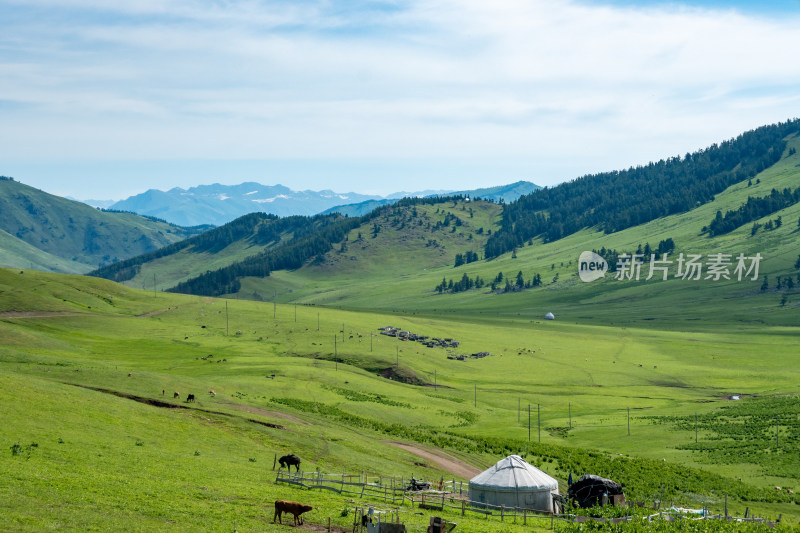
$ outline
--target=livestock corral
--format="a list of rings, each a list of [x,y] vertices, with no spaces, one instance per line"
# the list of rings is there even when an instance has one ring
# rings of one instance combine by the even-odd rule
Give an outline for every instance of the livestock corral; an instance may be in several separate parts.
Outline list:
[[[380,511],[395,516],[398,523],[401,516],[414,513],[413,508],[440,513],[450,518],[452,524],[453,517],[480,516],[487,520],[511,523],[536,528],[555,529],[557,524],[583,524],[589,522],[613,525],[627,523],[649,524],[682,521],[723,522],[733,524],[749,524],[766,526],[774,529],[781,521],[770,521],[762,517],[748,516],[749,511],[743,516],[730,515],[726,506],[715,513],[708,508],[693,509],[661,501],[656,494],[651,502],[634,501],[605,506],[586,509],[581,512],[563,496],[555,497],[559,504],[558,511],[553,513],[541,512],[522,507],[490,504],[469,499],[469,484],[462,481],[441,479],[431,481],[381,476],[368,476],[364,472],[353,474],[329,474],[317,472],[277,472],[275,483],[315,490],[329,491],[347,498],[346,502],[354,507],[356,516],[364,509],[377,507],[381,504],[390,506],[388,511]],[[425,490],[414,490],[421,485],[430,486]],[[354,532],[359,528],[357,519],[354,523]],[[708,529],[705,525],[695,529]]]

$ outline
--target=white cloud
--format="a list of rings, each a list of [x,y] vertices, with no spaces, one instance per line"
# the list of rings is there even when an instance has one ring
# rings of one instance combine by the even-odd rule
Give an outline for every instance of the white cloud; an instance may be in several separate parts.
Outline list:
[[[113,3],[97,0],[0,1],[0,18],[8,10],[8,24],[0,23],[0,109],[4,110],[4,127],[0,137],[0,157],[161,158],[382,158],[513,158],[536,170],[564,167],[566,175],[548,174],[539,181],[570,178],[581,172],[615,168],[700,148],[751,128],[796,115],[800,71],[794,68],[798,17],[756,17],[738,12],[675,6],[631,9],[582,3],[521,0],[447,0],[389,3],[378,9],[347,10],[348,3],[154,1]]]

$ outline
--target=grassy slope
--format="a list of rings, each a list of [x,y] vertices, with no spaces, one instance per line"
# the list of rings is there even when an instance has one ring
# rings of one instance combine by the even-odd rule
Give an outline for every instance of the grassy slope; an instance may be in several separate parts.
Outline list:
[[[638,415],[707,413],[725,404],[727,394],[797,392],[798,372],[784,363],[796,352],[795,331],[777,328],[688,334],[633,328],[622,329],[517,319],[499,325],[284,305],[268,304],[149,293],[93,278],[0,270],[0,312],[14,310],[28,314],[0,315],[0,402],[6,407],[0,459],[9,475],[0,485],[3,527],[27,532],[53,528],[115,530],[212,530],[272,530],[263,507],[277,497],[296,498],[321,508],[312,518],[319,523],[336,516],[346,501],[333,495],[301,492],[273,485],[270,460],[274,453],[295,452],[305,460],[304,467],[331,472],[365,470],[379,475],[453,477],[433,467],[414,466],[420,459],[381,442],[394,437],[281,403],[281,399],[319,402],[366,419],[397,423],[409,428],[435,427],[466,435],[527,439],[526,416],[519,417],[518,405],[541,405],[544,444],[587,447],[693,465],[733,477],[744,473],[748,485],[793,487],[797,478],[774,479],[755,465],[736,466],[707,464],[675,444],[690,442],[694,435],[650,423]],[[495,356],[462,362],[447,360],[445,351],[369,334],[387,322],[429,335],[452,336],[462,341],[463,352],[491,351]],[[70,382],[161,400],[161,390],[197,393],[197,408],[228,413],[234,417],[187,410],[164,410],[74,386]],[[680,482],[675,487],[680,502],[721,506],[721,494],[698,496],[704,487]],[[399,363],[398,373],[440,386],[436,388],[411,386],[377,377],[376,372]],[[760,513],[796,515],[795,505],[746,503]],[[481,468],[499,459],[496,454],[454,451]],[[468,531],[492,531],[492,524],[454,517]],[[8,452],[16,444],[38,443],[29,460]],[[272,429],[246,421],[251,418],[282,425],[286,430]],[[567,473],[546,462],[543,468],[563,481]],[[631,437],[626,433],[626,407],[634,409]],[[632,487],[641,482],[632,470],[620,479]],[[356,391],[376,401],[351,400],[343,391]],[[573,431],[556,431],[568,426],[571,408]],[[404,518],[422,523],[423,519],[407,513]],[[534,406],[533,441],[538,440]],[[653,490],[630,496],[651,498]]]
[[[796,274],[793,265],[798,253],[800,205],[792,206],[766,218],[762,222],[782,214],[784,224],[781,228],[750,235],[750,224],[731,233],[713,239],[701,234],[701,228],[712,220],[717,210],[735,209],[750,196],[768,196],[771,188],[800,187],[800,155],[796,154],[781,161],[758,176],[762,183],[748,187],[746,182],[734,185],[716,197],[715,201],[686,213],[665,218],[609,235],[587,230],[550,244],[535,243],[518,250],[515,260],[510,253],[490,262],[481,261],[454,269],[451,262],[433,263],[419,247],[406,254],[398,254],[388,241],[380,258],[362,256],[351,246],[352,264],[391,264],[391,269],[372,268],[368,276],[360,276],[351,269],[331,270],[319,265],[310,265],[295,272],[276,272],[267,280],[252,280],[245,285],[244,294],[260,286],[260,292],[268,294],[276,290],[283,300],[356,309],[380,309],[385,311],[434,315],[473,316],[482,319],[517,317],[540,318],[549,310],[568,322],[646,326],[655,320],[657,328],[696,329],[734,323],[749,326],[765,324],[795,326],[800,325],[796,311],[800,300],[797,289],[788,293],[788,305],[780,307],[781,294],[774,292],[775,276]],[[616,281],[610,274],[602,281],[584,285],[577,277],[577,259],[582,251],[604,247],[633,252],[639,244],[649,242],[654,246],[670,236],[677,244],[676,253],[763,255],[759,279],[755,281],[693,280],[644,281],[646,269],[641,281]],[[454,295],[438,295],[432,290],[444,277],[458,281],[464,272],[490,280],[499,272],[514,277],[520,269],[527,280],[538,271],[545,282],[544,288],[503,295],[490,294],[487,289]],[[769,276],[771,291],[759,292],[763,273]],[[800,147],[800,139],[793,139],[789,146]],[[558,284],[552,281],[559,274]]]
[[[0,229],[0,266],[6,267],[33,268],[38,270],[71,273],[77,273],[84,272],[88,266],[66,260],[43,251],[15,237]]]
[[[205,252],[197,253],[189,249],[185,249],[171,255],[144,263],[135,277],[125,282],[126,286],[152,289],[154,276],[158,290],[170,288],[183,281],[193,278],[210,270],[214,270],[225,267],[233,263],[262,252],[270,246],[254,245],[246,241],[237,241],[218,252],[214,253]]]
[[[350,233],[343,253],[341,243],[320,262],[315,263],[318,276],[357,281],[370,277],[381,280],[407,274],[408,254],[412,250],[419,264],[439,267],[453,264],[455,254],[470,250],[481,252],[487,236],[474,233],[481,227],[491,229],[502,207],[486,202],[459,203],[455,209],[451,201],[437,205],[395,208],[374,222],[382,228],[374,239],[372,223]],[[139,274],[124,283],[131,287],[152,288],[154,274],[158,288],[168,288],[210,270],[221,268],[261,252],[267,247],[252,244],[249,240],[236,241],[219,252],[196,254],[189,249],[142,264]],[[275,289],[270,280],[245,280],[240,296],[257,300],[272,295]],[[433,232],[429,226],[444,219],[444,212],[452,213],[464,221],[453,233],[453,225]],[[278,290],[284,292],[293,288],[291,282]],[[419,216],[412,220],[410,214],[415,208]],[[472,218],[467,209],[472,207]]]
[[[14,243],[15,255],[6,255],[2,264],[6,266],[28,267],[32,261],[35,265],[47,260],[49,254],[61,259],[44,264],[49,269],[67,272],[86,272],[102,264],[140,254],[182,240],[192,233],[183,228],[128,213],[103,212],[82,203],[55,196],[15,181],[0,180],[0,227],[13,239],[19,239],[30,246]]]

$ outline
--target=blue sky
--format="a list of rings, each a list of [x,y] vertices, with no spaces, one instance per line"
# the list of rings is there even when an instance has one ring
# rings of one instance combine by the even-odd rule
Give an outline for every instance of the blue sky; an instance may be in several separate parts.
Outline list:
[[[548,186],[588,173],[618,169],[692,151],[759,126],[796,117],[800,108],[800,70],[796,68],[800,0],[720,2],[481,0],[272,2],[259,0],[140,0],[130,3],[95,0],[0,0],[0,173],[56,194],[85,199],[120,199],[147,189],[252,181],[308,189],[385,194],[400,190],[459,189],[496,185],[524,179]]]

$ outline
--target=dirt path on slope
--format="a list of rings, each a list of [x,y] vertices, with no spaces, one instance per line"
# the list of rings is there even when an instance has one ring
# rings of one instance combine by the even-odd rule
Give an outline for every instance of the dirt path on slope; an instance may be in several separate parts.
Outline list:
[[[382,441],[385,443],[402,449],[423,458],[441,468],[465,479],[469,479],[480,473],[482,470],[460,459],[454,457],[440,450],[430,449],[425,449],[414,445],[393,441]]]
[[[277,411],[268,410],[256,407],[245,405],[229,403],[222,404],[219,404],[241,411],[268,417],[281,418],[307,425],[311,425],[311,423],[291,415]]]
[[[9,318],[44,318],[62,316],[81,316],[89,314],[89,313],[66,311],[4,311],[0,313],[0,319]]]

